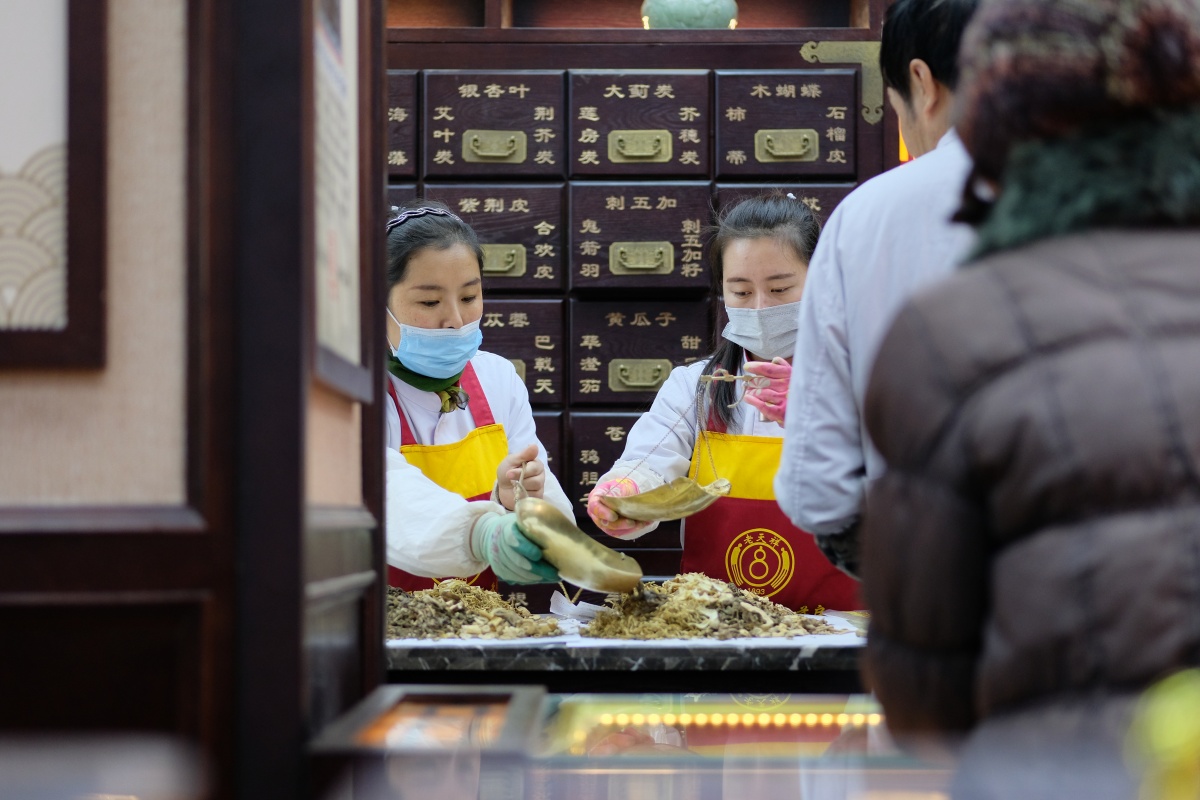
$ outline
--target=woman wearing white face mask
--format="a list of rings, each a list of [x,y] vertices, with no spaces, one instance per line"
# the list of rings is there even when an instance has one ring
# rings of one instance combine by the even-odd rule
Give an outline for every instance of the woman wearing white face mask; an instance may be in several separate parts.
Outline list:
[[[495,588],[496,577],[511,583],[555,582],[559,575],[515,524],[513,483],[524,467],[523,487],[530,496],[542,497],[570,516],[571,504],[553,475],[544,467],[547,452],[536,436],[526,388],[507,359],[477,349],[483,339],[478,325],[482,315],[482,253],[473,230],[443,205],[431,202],[402,210],[387,223],[387,335],[389,347],[386,415],[389,584],[411,590],[432,587],[434,577],[462,577],[485,588]]]
[[[798,304],[820,228],[807,206],[791,197],[779,193],[741,201],[721,219],[711,249],[713,289],[721,294],[729,321],[713,354],[707,359],[673,370],[651,407],[631,429],[623,455],[589,493],[588,514],[606,533],[621,538],[638,538],[658,525],[622,518],[598,500],[602,495],[629,495],[649,491],[685,474],[704,485],[719,476],[731,481],[732,493],[684,521],[682,572],[696,571],[726,580],[794,609],[822,607],[845,610],[859,608],[857,582],[837,570],[817,549],[811,536],[792,526],[775,502],[772,483],[780,460],[784,419],[798,319]],[[752,381],[701,382],[702,375],[754,375]]]

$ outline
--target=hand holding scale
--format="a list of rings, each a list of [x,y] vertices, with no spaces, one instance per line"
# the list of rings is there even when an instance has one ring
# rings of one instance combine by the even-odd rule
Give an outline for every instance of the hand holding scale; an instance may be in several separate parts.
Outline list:
[[[562,579],[576,586],[597,591],[626,593],[639,589],[642,573],[641,567],[633,558],[604,546],[577,528],[572,521],[550,503],[541,499],[526,496],[519,478],[514,483],[514,491],[518,499],[514,507],[518,524],[525,536],[542,549],[544,559],[557,568]]]

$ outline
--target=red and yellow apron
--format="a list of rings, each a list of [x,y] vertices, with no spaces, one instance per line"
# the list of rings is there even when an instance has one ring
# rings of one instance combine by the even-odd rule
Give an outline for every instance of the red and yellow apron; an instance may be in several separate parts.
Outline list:
[[[489,500],[496,481],[496,468],[509,452],[503,425],[497,424],[472,366],[469,362],[459,381],[469,398],[471,412],[477,427],[459,442],[440,445],[419,445],[402,410],[392,382],[387,380],[388,390],[398,412],[401,426],[401,443],[399,451],[411,465],[416,467],[435,484],[468,500]],[[437,581],[431,578],[416,576],[399,569],[388,566],[388,584],[410,591],[431,588]],[[492,569],[488,568],[467,581],[495,591],[498,584]]]
[[[720,477],[730,480],[732,491],[702,511],[687,518],[681,571],[694,571],[725,580],[795,610],[817,613],[817,609],[848,610],[862,608],[857,581],[836,569],[817,548],[813,536],[793,526],[775,501],[773,482],[782,454],[782,438],[738,435],[712,430],[700,432],[692,455],[689,477],[704,485]]]

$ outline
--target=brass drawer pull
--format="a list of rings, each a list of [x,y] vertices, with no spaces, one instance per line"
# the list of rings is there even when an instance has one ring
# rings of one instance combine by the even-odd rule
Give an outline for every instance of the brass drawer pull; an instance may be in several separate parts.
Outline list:
[[[672,273],[674,265],[674,247],[672,242],[655,241],[651,242],[614,242],[609,249],[610,272],[615,275],[659,275]]]
[[[767,129],[757,131],[755,135],[755,158],[760,162],[795,161],[815,161],[819,153],[819,139],[817,131],[812,129]]]
[[[662,163],[670,161],[672,156],[672,140],[670,130],[614,130],[608,134],[608,152],[610,163]]]
[[[526,249],[525,245],[499,244],[480,244],[484,254],[483,274],[494,277],[520,277],[526,273]]]
[[[526,153],[526,134],[521,131],[481,130],[466,130],[463,135],[463,159],[469,162],[490,162],[521,163],[525,161]]]
[[[636,392],[655,391],[664,384],[674,365],[669,359],[613,359],[609,364],[609,390],[616,392]]]

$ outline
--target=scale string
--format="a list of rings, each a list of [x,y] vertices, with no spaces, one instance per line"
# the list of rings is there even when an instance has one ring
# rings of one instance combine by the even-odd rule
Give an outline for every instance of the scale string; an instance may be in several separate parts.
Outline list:
[[[703,446],[707,453],[714,480],[719,477],[716,469],[711,447],[708,437],[708,430],[702,423],[704,399],[709,392],[703,388],[704,383],[698,383],[692,408],[683,408],[659,440],[617,480],[627,480],[654,452],[659,449],[680,423],[684,421],[689,411],[694,409],[695,415],[697,437],[703,442]],[[601,496],[609,496],[613,491],[607,488]]]

